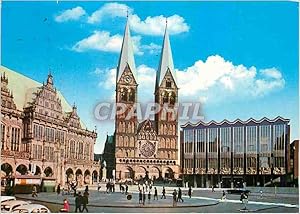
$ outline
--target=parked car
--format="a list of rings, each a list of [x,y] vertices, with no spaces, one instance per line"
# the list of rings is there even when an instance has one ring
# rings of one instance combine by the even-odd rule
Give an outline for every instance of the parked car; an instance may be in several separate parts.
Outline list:
[[[1,203],[1,213],[11,213],[13,209],[15,209],[20,206],[29,204],[30,202],[19,200],[9,200],[11,201],[6,201]]]
[[[49,209],[46,206],[38,204],[26,204],[28,205],[24,205],[20,206],[13,210],[13,213],[51,213]]]
[[[13,196],[1,196],[1,203],[5,202],[6,201],[16,200],[17,199]]]

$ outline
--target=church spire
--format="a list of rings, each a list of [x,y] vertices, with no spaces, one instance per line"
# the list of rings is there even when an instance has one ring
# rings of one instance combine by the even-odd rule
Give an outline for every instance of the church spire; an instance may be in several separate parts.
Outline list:
[[[129,22],[128,15],[127,16],[127,21],[124,34],[122,46],[119,61],[117,71],[117,82],[119,81],[127,65],[128,65],[135,79],[136,82],[137,80],[136,70],[134,58],[133,46],[130,34],[129,26]]]
[[[176,73],[175,75],[173,60],[171,47],[170,43],[169,36],[167,28],[167,18],[166,21],[166,26],[165,31],[163,44],[159,66],[156,76],[156,89],[160,86],[164,77],[168,70],[170,71],[176,85],[177,87]]]

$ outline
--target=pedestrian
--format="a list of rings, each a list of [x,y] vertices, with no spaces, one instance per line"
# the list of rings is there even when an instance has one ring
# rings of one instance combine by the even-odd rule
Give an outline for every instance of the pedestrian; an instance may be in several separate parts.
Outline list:
[[[59,195],[61,191],[60,183],[59,185],[58,183],[57,190],[57,195]]]
[[[85,192],[88,192],[89,190],[88,185],[86,185],[85,190]]]
[[[157,201],[158,199],[158,192],[156,187],[154,187],[154,195],[153,200],[155,200],[155,197]]]
[[[192,193],[192,189],[191,186],[189,186],[188,193],[189,198],[191,198]]]
[[[37,193],[37,189],[36,185],[33,185],[32,193],[32,197],[38,197]]]
[[[146,196],[146,192],[144,190],[143,195],[143,205],[145,205]]]
[[[173,194],[173,207],[174,207],[178,204],[176,203],[177,201],[177,193],[176,189],[174,189]]]
[[[127,196],[128,192],[128,186],[129,185],[125,184],[125,193]]]
[[[106,185],[106,193],[109,193],[109,182],[107,182]]]
[[[60,212],[69,212],[70,210],[70,205],[67,199],[65,197],[64,201],[63,208],[60,209]]]
[[[182,198],[182,192],[180,187],[178,190],[178,192],[177,203],[180,199],[181,202],[184,202]]]
[[[223,189],[223,192],[221,200],[226,200],[226,193]]]
[[[97,186],[98,193],[100,191],[101,187],[101,185],[99,181],[98,183],[98,188]]]
[[[151,191],[149,189],[148,196],[148,201],[150,204],[151,196]]]
[[[162,194],[161,200],[162,198],[166,199],[166,194],[165,196],[166,190],[165,192],[165,188],[163,185]]]
[[[248,197],[246,193],[242,192],[241,194],[241,198],[240,199],[244,205],[244,206],[243,210],[247,210]]]
[[[143,203],[142,202],[143,197],[142,194],[142,190],[140,190],[139,193],[139,204]]]
[[[212,192],[215,192],[214,187],[214,185],[212,185]]]
[[[87,213],[88,211],[87,206],[88,202],[88,198],[89,194],[88,191],[85,191],[83,196],[82,199],[82,204],[83,206],[81,211],[82,213],[85,209]]]
[[[82,199],[81,192],[78,192],[78,193],[75,199],[75,212],[76,214],[78,209],[80,213],[81,211]]]

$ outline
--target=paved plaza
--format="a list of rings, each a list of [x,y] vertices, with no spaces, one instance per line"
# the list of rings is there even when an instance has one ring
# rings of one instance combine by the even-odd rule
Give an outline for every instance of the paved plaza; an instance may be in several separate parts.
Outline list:
[[[191,212],[226,212],[230,213],[235,212],[245,212],[241,210],[244,206],[239,199],[239,195],[228,194],[226,200],[220,200],[222,194],[222,190],[218,189],[214,192],[207,190],[194,189],[192,198],[186,197],[186,189],[183,188],[183,195],[184,203],[178,202],[176,207],[173,207],[171,192],[175,188],[167,188],[167,199],[160,199],[161,187],[158,187],[159,199],[154,201],[152,193],[150,202],[148,201],[148,197],[146,197],[145,205],[139,204],[138,197],[137,186],[130,186],[129,191],[132,196],[132,200],[127,200],[126,195],[119,192],[117,187],[116,192],[107,194],[102,187],[98,193],[92,186],[90,190],[89,202],[88,206],[89,212],[137,212]],[[261,198],[256,192],[249,195],[249,202],[247,206],[249,212],[281,212],[298,213],[298,194],[282,194],[272,195],[271,193],[267,193]],[[55,193],[39,193],[38,198],[33,198],[28,194],[17,195],[17,197],[37,202],[48,206],[52,212],[58,212],[62,205],[64,198],[68,198],[71,205],[71,211],[74,212],[75,208],[75,198],[71,195],[58,195]]]

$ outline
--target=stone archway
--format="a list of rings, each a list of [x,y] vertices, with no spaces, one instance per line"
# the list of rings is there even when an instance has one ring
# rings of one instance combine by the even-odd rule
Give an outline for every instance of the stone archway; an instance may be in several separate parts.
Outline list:
[[[96,183],[97,181],[98,183],[98,178],[99,176],[97,171],[95,169],[92,174],[92,184]]]
[[[167,179],[174,179],[174,171],[169,167],[165,169],[164,172],[164,178]]]
[[[7,163],[3,163],[1,166],[1,171],[3,171],[6,177],[7,176],[12,175],[13,171],[13,169],[11,165]]]
[[[153,181],[162,177],[162,175],[161,171],[157,166],[156,168],[155,166],[151,168],[149,172],[149,176]]]
[[[77,169],[75,173],[75,179],[78,183],[79,184],[82,186],[83,184],[83,177],[82,170],[81,169]]]
[[[52,177],[53,175],[53,171],[51,167],[46,167],[44,171],[45,176],[48,177]]]
[[[26,175],[28,173],[28,169],[24,164],[20,164],[16,169],[16,173],[22,175]]]
[[[89,170],[86,170],[84,173],[84,184],[90,184],[90,176],[91,174]]]
[[[128,165],[124,171],[124,178],[127,179],[134,179],[134,170],[129,166]]]
[[[68,183],[74,180],[74,173],[72,169],[70,168],[69,167],[66,171],[66,179],[67,183]]]
[[[144,166],[138,166],[136,171],[135,172],[135,178],[139,180],[142,179],[144,179],[148,177],[148,172]]]
[[[41,168],[38,166],[36,166],[36,169],[34,175],[41,175],[42,173],[41,172]]]

